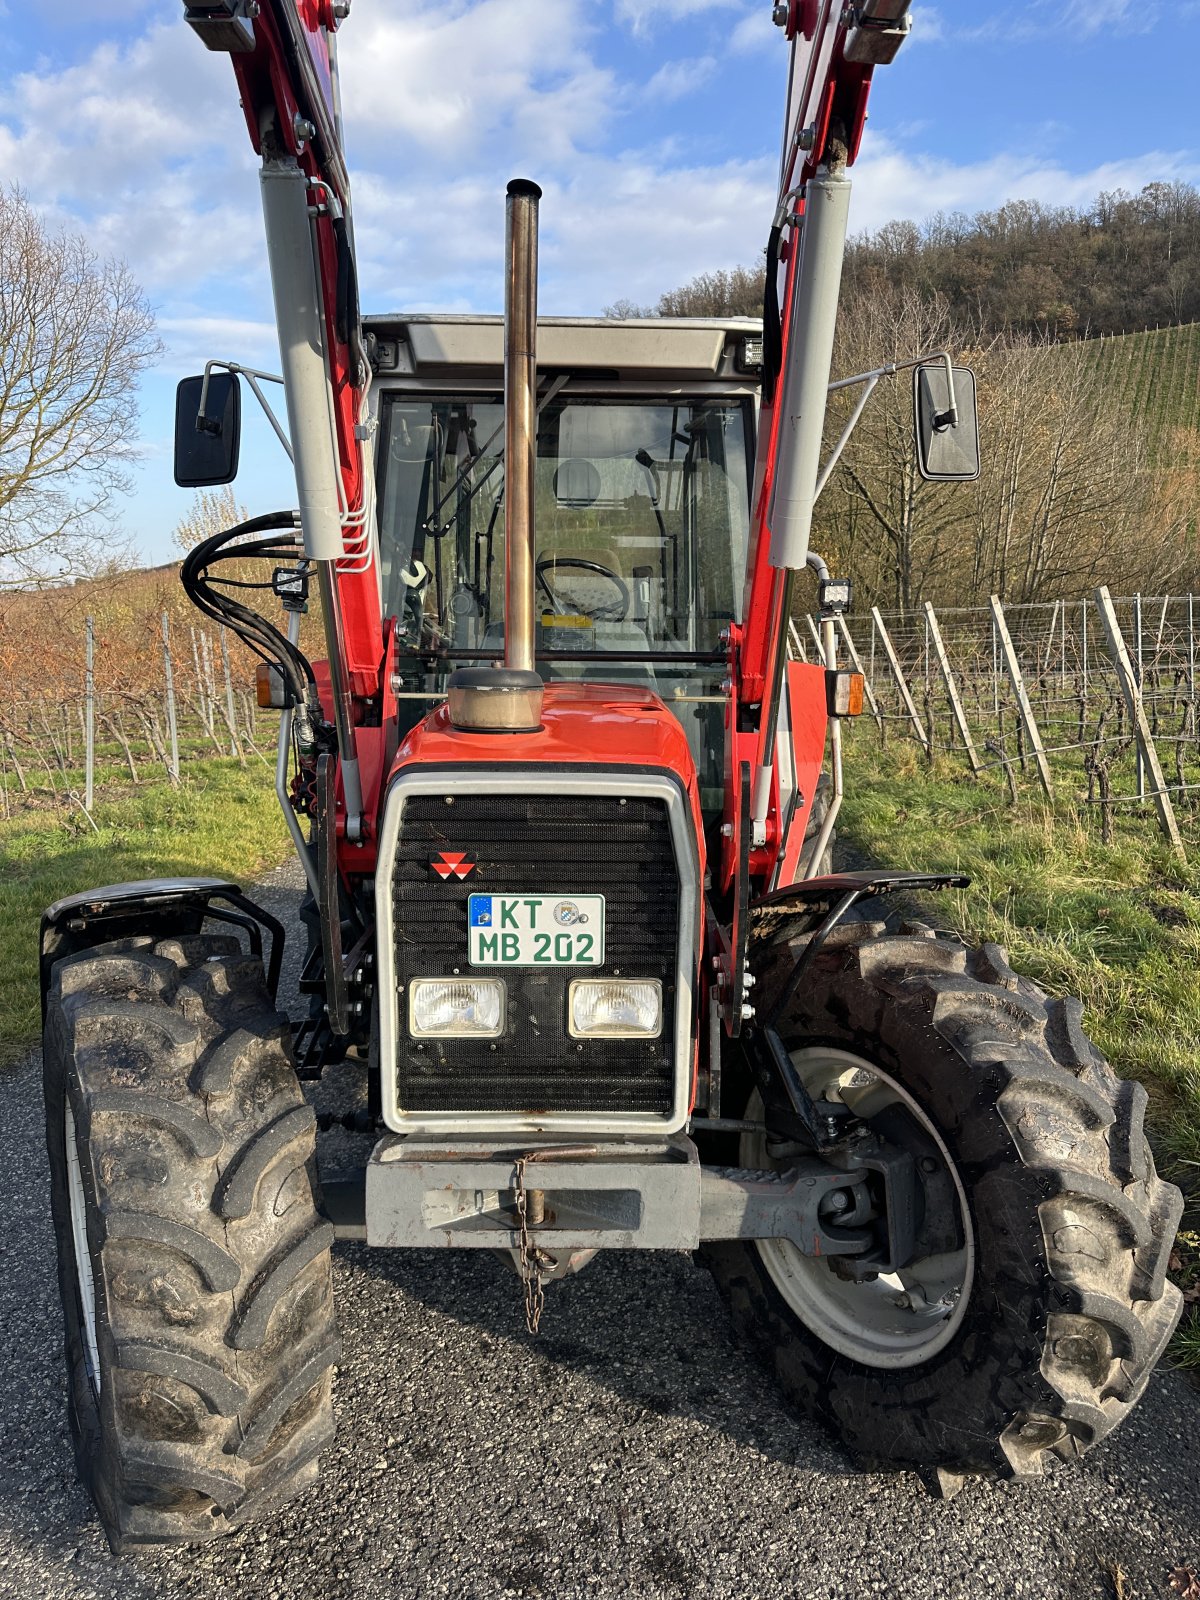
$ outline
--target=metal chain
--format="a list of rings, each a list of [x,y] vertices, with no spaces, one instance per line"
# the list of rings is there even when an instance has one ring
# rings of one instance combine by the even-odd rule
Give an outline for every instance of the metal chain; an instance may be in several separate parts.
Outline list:
[[[523,1283],[525,1312],[528,1331],[532,1335],[537,1335],[545,1302],[545,1293],[538,1253],[531,1236],[528,1223],[528,1207],[525,1174],[528,1157],[520,1157],[515,1164],[515,1198],[519,1229],[520,1271]]]

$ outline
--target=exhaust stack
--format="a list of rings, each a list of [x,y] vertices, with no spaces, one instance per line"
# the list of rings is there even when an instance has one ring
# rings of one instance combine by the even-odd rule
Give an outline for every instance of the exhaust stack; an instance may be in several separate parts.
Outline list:
[[[505,429],[505,646],[503,667],[458,669],[450,678],[448,693],[450,717],[456,727],[478,732],[531,732],[540,727],[543,684],[535,669],[534,501],[537,427],[536,375],[537,272],[539,186],[528,180],[514,179],[507,187],[506,225],[504,357]]]

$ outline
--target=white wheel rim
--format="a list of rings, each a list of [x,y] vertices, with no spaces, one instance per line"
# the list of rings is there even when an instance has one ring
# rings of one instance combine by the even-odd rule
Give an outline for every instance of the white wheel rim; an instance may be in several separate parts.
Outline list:
[[[965,1189],[941,1135],[914,1099],[895,1078],[864,1058],[832,1047],[809,1047],[791,1053],[791,1059],[812,1099],[841,1099],[867,1122],[887,1106],[902,1103],[936,1145],[956,1190],[965,1244],[960,1249],[915,1261],[898,1273],[859,1283],[834,1276],[829,1259],[806,1256],[787,1240],[760,1240],[755,1244],[766,1271],[791,1311],[832,1349],[869,1367],[897,1369],[919,1365],[946,1347],[959,1328],[969,1300],[974,1270],[974,1240]],[[770,1157],[765,1131],[745,1131],[740,1140],[740,1161],[749,1168],[784,1170],[788,1160]],[[763,1103],[756,1090],[747,1111],[748,1120],[761,1120]]]
[[[98,1395],[101,1387],[95,1288],[91,1258],[87,1238],[87,1208],[78,1148],[77,1133],[72,1110],[68,1101],[64,1107],[64,1130],[71,1226],[89,1376],[95,1391]]]

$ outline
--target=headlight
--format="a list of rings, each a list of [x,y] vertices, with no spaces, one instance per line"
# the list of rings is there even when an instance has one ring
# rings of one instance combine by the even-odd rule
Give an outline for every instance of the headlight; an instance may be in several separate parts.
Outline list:
[[[505,1017],[505,985],[497,979],[442,979],[418,978],[411,981],[409,987],[409,1031],[413,1037],[439,1036],[446,1037],[497,1037],[503,1032]]]
[[[569,991],[569,1031],[572,1037],[601,1036],[611,1038],[658,1037],[662,1027],[662,986],[658,980],[627,980],[614,979],[579,979],[572,982]]]

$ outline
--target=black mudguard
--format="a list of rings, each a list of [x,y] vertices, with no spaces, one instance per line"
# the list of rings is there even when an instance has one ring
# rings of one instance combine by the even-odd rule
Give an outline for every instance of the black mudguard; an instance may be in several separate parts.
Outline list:
[[[266,968],[267,985],[273,999],[277,992],[285,938],[284,925],[242,894],[236,883],[199,877],[136,881],[101,887],[56,901],[42,915],[39,940],[40,982],[43,1021],[53,965],[64,957],[112,940],[139,935],[169,937],[197,933],[206,920],[223,921],[246,929],[253,954],[263,956],[262,928],[270,934],[270,950]]]

